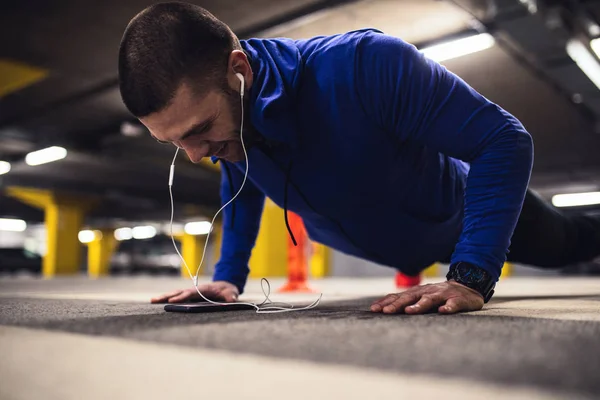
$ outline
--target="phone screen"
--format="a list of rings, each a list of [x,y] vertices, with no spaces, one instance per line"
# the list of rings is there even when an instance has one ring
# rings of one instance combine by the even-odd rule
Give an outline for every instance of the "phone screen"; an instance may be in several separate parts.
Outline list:
[[[221,305],[204,302],[205,303],[182,304],[166,304],[163,309],[168,312],[196,313],[218,312],[231,311],[246,310],[250,310],[255,309],[252,305],[236,303],[232,303],[225,305]]]

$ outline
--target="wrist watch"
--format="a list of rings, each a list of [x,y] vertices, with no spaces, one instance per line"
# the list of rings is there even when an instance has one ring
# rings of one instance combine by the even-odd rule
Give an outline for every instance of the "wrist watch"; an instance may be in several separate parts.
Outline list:
[[[453,280],[479,292],[483,296],[485,304],[489,301],[494,293],[495,281],[491,275],[485,270],[473,264],[465,262],[458,262],[450,266],[449,271],[446,277],[449,280]]]

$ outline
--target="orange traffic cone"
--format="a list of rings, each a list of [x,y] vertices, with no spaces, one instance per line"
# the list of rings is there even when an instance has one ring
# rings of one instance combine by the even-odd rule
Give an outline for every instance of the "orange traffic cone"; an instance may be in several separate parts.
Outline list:
[[[404,274],[400,272],[397,272],[395,279],[396,287],[399,288],[408,288],[412,287],[417,286],[421,283],[421,276],[420,274],[416,276],[411,276]]]
[[[308,286],[307,281],[308,259],[306,256],[306,248],[310,243],[301,217],[294,213],[288,211],[288,222],[296,240],[297,247],[288,235],[288,282],[277,291],[280,292],[290,292],[311,293],[316,292]]]

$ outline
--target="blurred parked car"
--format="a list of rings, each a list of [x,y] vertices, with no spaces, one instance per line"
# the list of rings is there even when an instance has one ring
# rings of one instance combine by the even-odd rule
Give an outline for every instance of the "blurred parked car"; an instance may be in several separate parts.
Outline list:
[[[0,248],[0,271],[13,273],[16,272],[25,271],[38,274],[41,273],[42,267],[42,257],[38,254],[32,252],[20,247],[12,247],[10,248]]]
[[[562,275],[566,275],[593,276],[600,276],[600,256],[592,261],[580,263],[568,266],[560,271]]]
[[[165,236],[157,236],[151,239],[135,240],[124,241],[120,242],[111,260],[111,271],[115,273],[148,273],[153,274],[158,273],[175,274],[179,274],[181,266],[181,260],[174,248],[170,238]]]

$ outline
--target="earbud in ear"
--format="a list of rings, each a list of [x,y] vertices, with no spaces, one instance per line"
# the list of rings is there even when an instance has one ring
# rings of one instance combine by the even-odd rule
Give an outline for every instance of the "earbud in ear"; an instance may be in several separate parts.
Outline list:
[[[241,87],[240,91],[241,95],[243,95],[245,87],[245,83],[244,76],[240,73],[236,73],[236,75],[240,81],[241,83]]]

